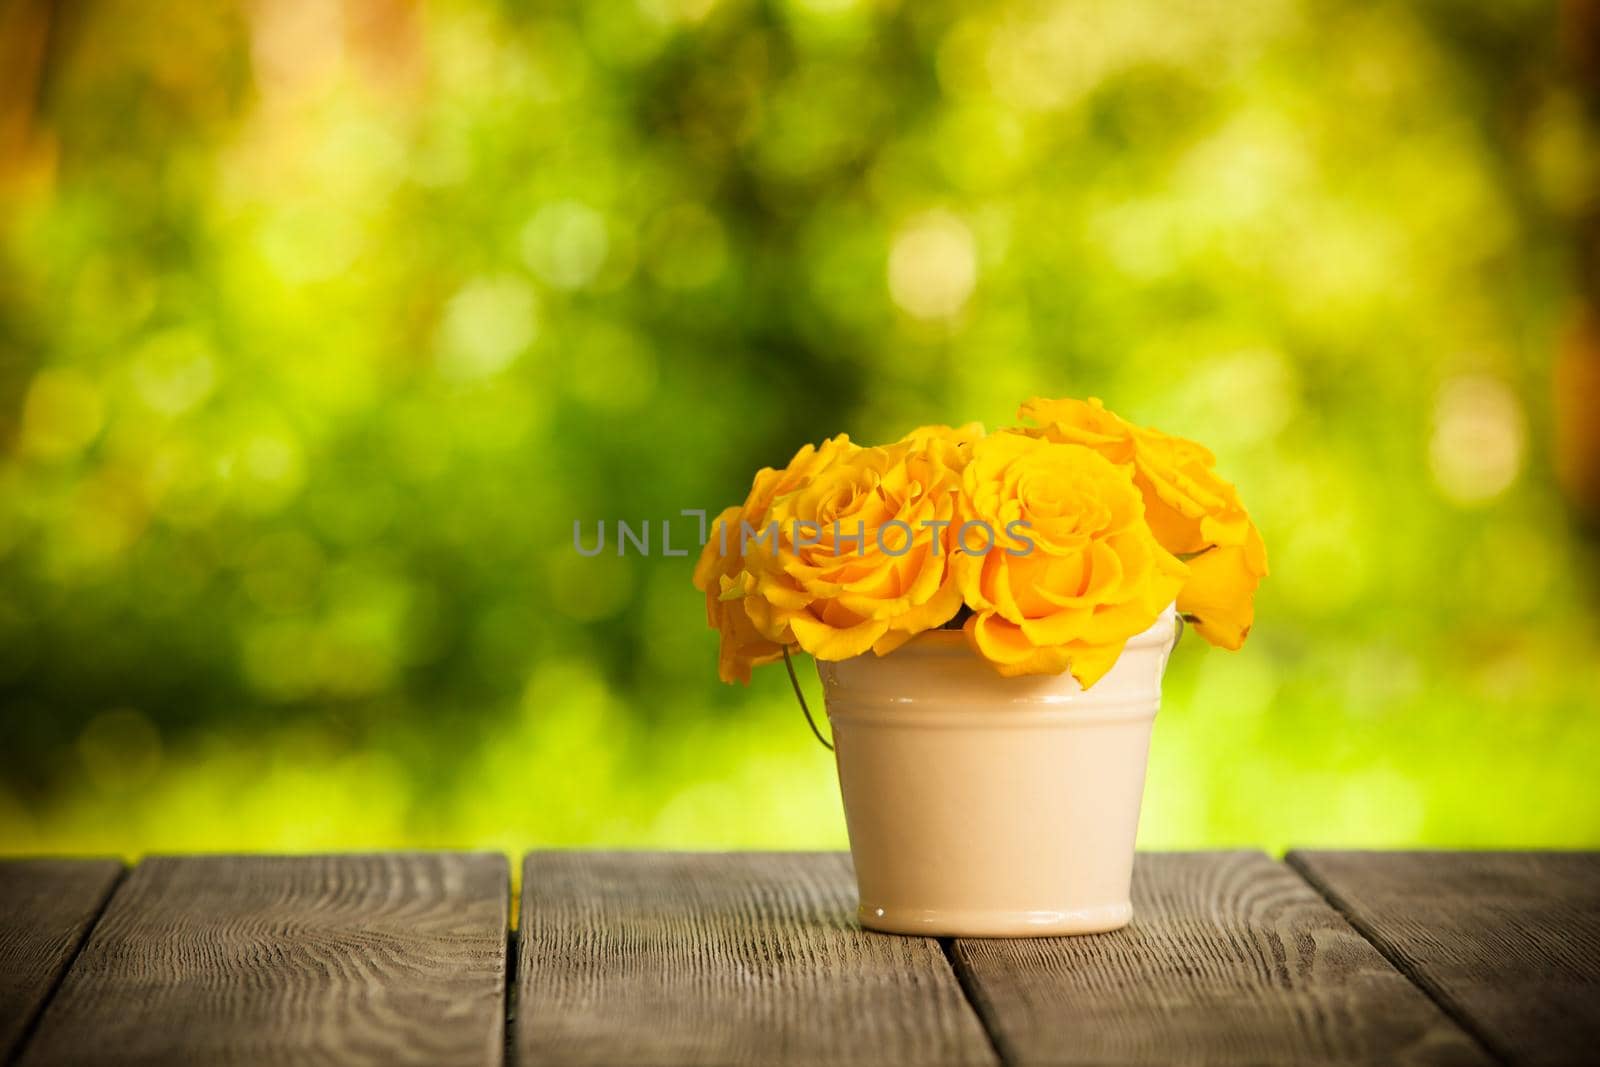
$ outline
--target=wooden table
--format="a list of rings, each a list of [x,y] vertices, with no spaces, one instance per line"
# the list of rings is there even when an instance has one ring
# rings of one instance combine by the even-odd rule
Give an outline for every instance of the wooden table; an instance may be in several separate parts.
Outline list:
[[[1291,853],[1283,864],[1255,852],[1142,854],[1135,869],[1135,924],[1114,934],[1062,939],[948,941],[875,935],[858,929],[846,855],[539,852],[525,857],[518,928],[512,932],[508,861],[491,853],[161,857],[126,870],[117,861],[25,860],[0,862],[0,1061],[30,1065],[179,1063],[692,1064],[1596,1063],[1600,1061],[1600,853]]]

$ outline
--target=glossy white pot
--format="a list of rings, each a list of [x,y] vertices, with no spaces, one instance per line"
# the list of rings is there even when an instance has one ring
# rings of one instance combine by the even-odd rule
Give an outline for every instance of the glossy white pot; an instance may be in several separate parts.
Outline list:
[[[833,738],[864,926],[885,932],[945,936],[1036,936],[1101,932],[1127,925],[1132,915],[1129,887],[1151,729],[1160,700],[1161,678],[1178,630],[1170,607],[1150,629],[1130,640],[1114,667],[1087,692],[1070,675],[1003,678],[978,657],[958,631],[927,631],[884,658],[867,655],[819,666]]]

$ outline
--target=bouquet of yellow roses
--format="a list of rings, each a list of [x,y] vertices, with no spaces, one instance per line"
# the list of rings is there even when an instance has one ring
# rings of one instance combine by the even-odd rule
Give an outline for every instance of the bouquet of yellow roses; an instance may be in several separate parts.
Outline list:
[[[777,660],[793,645],[826,662],[889,653],[923,630],[960,627],[972,649],[1004,676],[1069,672],[1087,689],[1115,663],[1128,639],[1152,626],[1169,604],[1211,644],[1237,650],[1251,629],[1255,588],[1267,572],[1265,546],[1231,484],[1216,474],[1213,454],[1195,442],[1131,424],[1091,400],[1034,400],[1022,405],[1018,416],[1035,424],[986,435],[980,425],[921,427],[893,444],[862,448],[843,435],[801,449],[783,470],[762,468],[743,504],[727,508],[713,521],[693,578],[706,597],[708,623],[721,634],[719,673],[724,681],[749,681],[752,667]]]

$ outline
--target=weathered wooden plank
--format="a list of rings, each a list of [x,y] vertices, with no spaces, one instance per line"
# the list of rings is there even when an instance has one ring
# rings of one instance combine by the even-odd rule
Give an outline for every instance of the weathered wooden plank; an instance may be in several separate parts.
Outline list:
[[[385,854],[356,856],[157,858],[133,869],[97,924],[24,1053],[25,1064],[205,1064],[360,1063],[495,1064],[502,1057],[508,869],[502,855]]]
[[[1506,1061],[1531,1064],[1590,1064],[1600,1059],[1600,853],[1462,852],[1302,852],[1292,852],[1288,859],[1403,970]]]
[[[8,1062],[79,947],[124,869],[116,860],[25,859],[0,861],[0,1062]]]
[[[1134,867],[1134,924],[1114,933],[1070,938],[1001,941],[961,939],[955,942],[953,960],[1007,1063],[1066,1064],[1487,1063],[1480,1047],[1389,964],[1297,875],[1259,853],[1140,854]]]
[[[854,920],[855,890],[848,858],[838,854],[545,853],[527,856],[524,867],[515,1045],[522,1064],[972,1064],[993,1062],[993,1052],[935,940],[864,933]]]

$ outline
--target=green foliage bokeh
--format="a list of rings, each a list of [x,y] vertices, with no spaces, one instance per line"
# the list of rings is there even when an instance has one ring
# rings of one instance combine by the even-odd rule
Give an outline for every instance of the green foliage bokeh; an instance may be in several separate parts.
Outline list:
[[[1255,1],[1228,5],[675,1],[553,5],[356,0],[343,4],[87,5],[57,17],[26,143],[0,184],[0,769],[0,852],[462,845],[840,846],[845,838],[830,761],[805,731],[780,668],[745,689],[722,688],[686,558],[575,554],[572,522],[662,520],[740,500],[755,469],[840,430],[870,442],[928,421],[1006,423],[1031,395],[1097,395],[1126,417],[1207,442],[1261,524],[1273,561],[1250,644],[1232,655],[1189,642],[1176,654],[1156,735],[1142,839],[1146,845],[1600,842],[1594,553],[1550,473],[1550,370],[1575,284],[1562,210],[1595,170],[1561,87],[1542,80],[1554,30],[1545,6]],[[1514,136],[1504,129],[1505,100],[1534,92],[1543,102]]]

